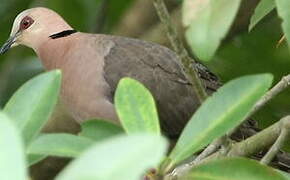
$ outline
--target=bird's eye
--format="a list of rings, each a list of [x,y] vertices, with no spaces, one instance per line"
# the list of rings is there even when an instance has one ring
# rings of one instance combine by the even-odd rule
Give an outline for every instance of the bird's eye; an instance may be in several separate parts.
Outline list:
[[[20,24],[20,30],[24,30],[30,27],[34,22],[34,21],[31,17],[27,16],[23,18]]]

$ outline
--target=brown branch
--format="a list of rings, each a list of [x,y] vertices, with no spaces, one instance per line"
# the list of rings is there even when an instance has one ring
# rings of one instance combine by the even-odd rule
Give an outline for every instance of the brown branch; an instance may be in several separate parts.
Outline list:
[[[185,73],[184,72],[185,75],[192,85],[193,89],[197,96],[201,104],[207,97],[207,95],[204,86],[201,81],[199,77],[198,72],[194,64],[195,63],[193,59],[189,57],[188,53],[185,48],[183,44],[177,35],[176,30],[171,24],[171,21],[169,13],[163,1],[164,0],[153,0],[154,5],[157,12],[162,23],[165,25],[168,38],[170,39],[171,44],[173,48],[180,57],[181,59],[182,67]]]
[[[281,120],[280,124],[281,128],[281,132],[278,138],[274,144],[267,153],[261,160],[260,163],[263,164],[269,164],[273,159],[279,151],[283,146],[288,138],[290,131],[290,116],[287,116]]]

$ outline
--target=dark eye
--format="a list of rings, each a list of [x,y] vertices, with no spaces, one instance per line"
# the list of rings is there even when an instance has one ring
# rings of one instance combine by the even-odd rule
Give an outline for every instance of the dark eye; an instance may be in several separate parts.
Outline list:
[[[34,21],[31,17],[27,16],[23,18],[20,24],[20,30],[24,30],[30,27],[34,22]]]

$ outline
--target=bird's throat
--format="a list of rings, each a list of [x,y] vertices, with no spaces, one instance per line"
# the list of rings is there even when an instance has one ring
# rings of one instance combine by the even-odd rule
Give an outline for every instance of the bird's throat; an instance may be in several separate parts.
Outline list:
[[[77,32],[76,30],[66,30],[61,32],[48,36],[52,39],[57,39],[61,38],[66,37]]]

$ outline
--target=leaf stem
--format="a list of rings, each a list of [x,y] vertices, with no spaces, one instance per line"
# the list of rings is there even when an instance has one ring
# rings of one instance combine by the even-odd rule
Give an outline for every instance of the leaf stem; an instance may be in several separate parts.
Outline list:
[[[280,126],[282,126],[281,128],[281,132],[279,136],[276,141],[266,154],[261,160],[260,163],[263,164],[269,164],[273,159],[279,151],[283,145],[284,145],[286,140],[287,140],[290,133],[290,116],[286,116],[285,118],[281,119]]]
[[[199,77],[197,69],[195,65],[195,62],[189,55],[183,44],[177,35],[176,29],[172,26],[170,16],[165,4],[163,0],[153,0],[153,3],[161,21],[165,26],[167,31],[167,35],[175,52],[180,56],[181,61],[181,65],[185,75],[192,85],[193,89],[197,96],[200,102],[200,104],[207,98],[207,94],[200,78]]]

